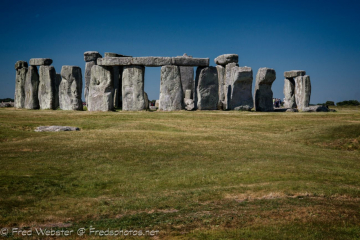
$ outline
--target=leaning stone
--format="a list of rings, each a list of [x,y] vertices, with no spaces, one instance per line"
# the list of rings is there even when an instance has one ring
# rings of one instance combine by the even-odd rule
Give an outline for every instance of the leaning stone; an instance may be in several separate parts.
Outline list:
[[[173,57],[172,60],[172,65],[183,66],[196,66],[205,67],[209,66],[209,58],[194,58],[186,57],[182,56],[184,57]]]
[[[17,70],[23,68],[27,68],[28,67],[28,63],[25,61],[17,61],[15,64],[15,70]]]
[[[231,86],[231,92],[230,109],[236,110],[239,109],[243,110],[244,109],[252,109],[253,107],[252,87],[253,79],[253,73],[251,68],[249,67],[233,67],[232,70],[233,82]]]
[[[287,78],[294,78],[299,76],[303,76],[306,75],[306,72],[302,70],[291,70],[293,71],[288,71],[284,72],[284,77]]]
[[[238,63],[238,55],[236,54],[223,54],[225,55],[221,55],[215,58],[214,61],[217,65],[224,65],[224,66],[230,63]]]
[[[159,109],[165,111],[174,111],[183,109],[182,103],[183,95],[180,74],[180,67],[176,66],[169,65],[161,67],[161,72],[160,95],[160,99]]]
[[[62,66],[61,73],[62,80],[60,85],[59,98],[60,108],[63,110],[82,110],[83,108],[81,97],[82,87],[82,75],[81,68],[77,66]]]
[[[26,77],[28,69],[28,68],[24,66],[27,66],[27,63],[23,61],[18,61],[15,65],[16,72],[15,87],[14,104],[15,108],[24,108],[25,106],[25,87]]]
[[[40,126],[35,129],[35,132],[51,132],[68,131],[77,131],[81,130],[77,127],[63,126]]]
[[[148,110],[149,108],[149,101],[148,96],[146,92],[144,92],[144,98],[145,106],[145,110]]]
[[[290,108],[285,111],[287,112],[298,112],[298,109],[294,108]]]
[[[132,65],[141,65],[151,67],[170,65],[171,65],[172,59],[171,61],[171,57],[136,57],[132,58]]]
[[[120,54],[113,53],[107,52],[105,52],[104,57],[130,57],[132,56],[128,56]]]
[[[137,66],[131,65],[133,66],[124,66],[123,70],[122,79],[122,97],[123,101],[122,106],[122,110],[129,111],[139,111],[145,109],[144,90],[144,84],[145,66]]]
[[[197,70],[197,76],[196,76],[198,84],[197,89],[197,103],[196,105],[197,109],[202,110],[216,110],[217,108],[218,103],[219,99],[218,90],[218,76],[216,67],[199,67]]]
[[[57,109],[60,105],[59,100],[59,96],[60,86],[62,78],[61,79],[61,74],[56,73],[58,74],[56,74],[55,83],[55,109]]]
[[[254,95],[254,101],[255,111],[259,111],[264,112],[273,111],[273,93],[271,89],[272,83],[275,81],[276,77],[276,73],[274,69],[266,68],[260,68],[258,71],[256,78],[255,90]]]
[[[185,98],[184,101],[185,105],[185,109],[188,111],[191,111],[195,109],[194,99],[193,101],[193,99],[189,99]]]
[[[25,108],[28,109],[39,109],[38,91],[39,83],[39,77],[38,70],[36,66],[29,66],[25,82]]]
[[[55,86],[56,72],[54,67],[52,66],[40,66],[39,71],[39,90],[38,94],[40,109],[56,109],[55,106]]]
[[[309,106],[310,102],[311,90],[311,86],[310,77],[307,75],[303,76],[300,76],[295,78],[295,98],[297,107],[299,110],[303,110],[304,108]]]
[[[94,65],[91,69],[91,78],[89,87],[88,104],[88,111],[109,111],[113,110],[113,82],[112,71],[111,67],[107,67]]]
[[[225,66],[225,85],[232,85],[233,83],[232,68],[240,66],[236,63],[230,63]]]
[[[32,58],[34,59],[30,59],[29,64],[32,66],[47,66],[52,64],[53,60],[48,58]]]
[[[321,105],[314,105],[316,106],[311,106],[305,107],[300,111],[304,112],[327,112],[331,111],[325,106]]]
[[[295,82],[293,78],[285,78],[284,81],[284,87],[283,91],[285,98],[284,103],[284,107],[287,108],[296,108],[295,93]]]
[[[192,90],[190,89],[186,89],[185,92],[185,99],[192,99]]]
[[[86,62],[95,61],[99,58],[102,58],[101,54],[99,52],[95,51],[88,51],[84,53],[84,61]]]

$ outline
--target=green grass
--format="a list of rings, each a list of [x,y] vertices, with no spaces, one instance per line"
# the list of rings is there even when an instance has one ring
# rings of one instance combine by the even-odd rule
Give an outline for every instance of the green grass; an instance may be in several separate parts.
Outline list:
[[[115,112],[97,113],[85,111],[63,111],[0,109],[0,227],[19,227],[32,228],[43,226],[58,228],[76,229],[80,227],[106,229],[159,230],[162,239],[360,239],[360,112],[359,108],[339,108],[333,113],[272,113],[205,111],[189,112]],[[36,133],[32,130],[39,125],[64,125],[81,127],[81,132]]]

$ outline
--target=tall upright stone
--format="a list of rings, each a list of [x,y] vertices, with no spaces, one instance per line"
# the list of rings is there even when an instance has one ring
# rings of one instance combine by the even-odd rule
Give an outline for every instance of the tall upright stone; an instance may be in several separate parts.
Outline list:
[[[217,65],[216,68],[217,68],[218,78],[218,83],[219,85],[218,90],[219,100],[218,105],[218,109],[223,109],[223,107],[225,99],[224,87],[225,85],[225,67],[221,65]]]
[[[25,87],[26,75],[28,70],[28,66],[27,62],[23,61],[17,61],[15,65],[16,75],[15,86],[14,105],[15,108],[24,108],[25,106]]]
[[[197,109],[200,110],[216,110],[217,108],[218,103],[219,99],[218,90],[219,85],[218,82],[218,75],[216,67],[198,67],[197,72],[196,78],[197,78],[196,82],[198,83],[197,88]]]
[[[253,73],[251,68],[249,67],[234,67],[232,70],[233,82],[231,85],[231,95],[230,108],[233,110],[251,110],[253,107],[252,86],[253,80]]]
[[[145,91],[144,94],[144,98],[145,106],[145,110],[148,110],[149,108],[149,102],[148,95]]]
[[[40,109],[55,109],[55,86],[56,72],[54,67],[52,66],[45,66],[43,65],[39,67],[39,90],[38,94]]]
[[[36,66],[29,66],[25,82],[25,108],[28,109],[39,109],[38,89],[39,87],[39,75],[38,70]]]
[[[59,99],[59,94],[61,81],[62,77],[61,79],[61,74],[57,73],[56,72],[55,85],[55,109],[56,109],[60,106]]]
[[[84,92],[84,96],[86,104],[87,104],[88,100],[89,88],[91,76],[91,70],[93,66],[97,64],[97,59],[103,57],[96,51],[88,51],[84,53],[84,61],[86,62],[85,67],[85,72],[84,76],[85,82]]]
[[[303,110],[308,107],[309,107],[310,101],[311,91],[311,87],[310,76],[306,75],[304,76],[299,76],[295,78],[295,98],[297,107],[299,110]]]
[[[284,102],[284,107],[287,108],[295,108],[297,107],[295,99],[295,82],[293,78],[285,78],[284,81],[284,87],[283,92],[285,97]]]
[[[165,111],[172,111],[181,110],[183,107],[183,93],[181,79],[181,75],[179,66],[170,65],[165,66],[161,67],[161,73],[160,92],[160,96],[159,101],[160,99],[159,109]]]
[[[190,66],[180,66],[180,72],[181,82],[182,86],[183,98],[185,98],[185,93],[187,89],[193,89],[194,81],[194,67]],[[188,56],[185,52],[184,55],[182,57],[192,58],[192,56]]]
[[[267,112],[272,111],[273,111],[273,93],[271,89],[272,85],[276,78],[276,73],[274,69],[266,68],[260,68],[257,73],[256,77],[256,81],[254,95],[254,103],[255,111]]]
[[[114,95],[113,83],[112,68],[103,66],[94,65],[91,69],[91,77],[89,85],[88,100],[88,105],[87,107],[88,111],[109,111],[113,110],[113,93]]]
[[[62,66],[61,73],[62,78],[59,90],[59,98],[60,108],[63,110],[82,110],[83,108],[81,97],[82,93],[82,75],[81,68],[77,66]]]
[[[228,63],[225,67],[225,85],[232,85],[233,81],[232,68],[240,66],[236,63]]]
[[[144,90],[144,84],[145,66],[131,65],[129,66],[124,66],[122,76],[122,100],[123,98],[122,106],[122,110],[129,111],[139,111],[145,109]]]

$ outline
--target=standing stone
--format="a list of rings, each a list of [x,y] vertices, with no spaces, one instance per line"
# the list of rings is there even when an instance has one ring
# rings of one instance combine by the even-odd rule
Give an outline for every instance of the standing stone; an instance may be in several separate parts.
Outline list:
[[[230,63],[226,65],[225,70],[225,85],[232,85],[233,81],[232,72],[232,68],[240,66],[236,63]]]
[[[253,73],[251,68],[249,67],[234,67],[232,70],[233,82],[231,86],[231,94],[230,109],[235,110],[251,110],[253,107],[252,86],[253,78]]]
[[[14,105],[15,108],[24,108],[25,106],[25,86],[26,76],[28,68],[27,69],[28,65],[27,62],[23,61],[17,61],[15,65],[16,75],[15,86]]]
[[[144,92],[144,96],[145,106],[145,110],[148,110],[149,108],[149,101],[148,96],[146,92]]]
[[[183,102],[183,93],[180,74],[180,69],[178,66],[170,65],[165,66],[161,67],[161,79],[160,88],[159,109],[165,111],[172,111],[181,110],[183,107],[182,100]]]
[[[232,92],[231,90],[232,86],[230,85],[225,85],[223,86],[224,90],[224,95],[225,97],[223,103],[222,108],[225,112],[225,110],[230,110],[231,93]]]
[[[26,76],[25,87],[25,108],[28,109],[39,109],[38,91],[39,83],[39,77],[38,70],[36,66],[29,66],[28,71]]]
[[[183,94],[182,98],[185,98],[185,93],[187,89],[192,89],[194,84],[194,67],[190,66],[180,66],[180,73],[182,88]],[[183,56],[184,57],[192,58],[192,56],[188,56],[185,52]]]
[[[61,73],[62,80],[60,86],[59,98],[60,106],[61,110],[82,110],[83,108],[81,97],[82,91],[82,75],[81,68],[77,66],[62,66]]]
[[[55,109],[55,86],[56,72],[54,67],[52,66],[43,66],[43,65],[39,67],[39,89],[38,94],[40,109]]]
[[[55,80],[55,109],[56,109],[60,106],[59,99],[59,90],[62,78],[61,79],[61,74],[58,74],[57,72]]]
[[[287,108],[295,108],[297,107],[295,99],[295,82],[293,78],[285,78],[284,81],[284,87],[283,91],[285,98],[284,103],[284,107]]]
[[[91,74],[91,70],[94,65],[96,65],[97,61],[97,58],[102,58],[102,57],[98,52],[94,51],[89,51],[84,53],[84,59],[86,63],[85,66],[85,72],[84,76],[85,80],[84,94],[86,105],[88,101],[89,86],[90,84]]]
[[[202,110],[216,110],[217,108],[218,103],[219,99],[218,90],[218,76],[216,67],[198,67],[197,72],[197,80],[198,84],[197,89],[197,109]]]
[[[129,66],[123,66],[122,83],[122,97],[123,101],[122,106],[122,110],[129,111],[139,111],[145,109],[144,90],[144,84],[145,66],[140,66],[133,65]]]
[[[264,112],[273,111],[273,93],[271,89],[272,83],[275,81],[276,77],[276,73],[274,69],[266,68],[260,68],[258,71],[256,78],[255,90],[254,95],[254,101],[255,111],[260,111]]]
[[[89,86],[88,101],[88,111],[109,111],[113,110],[113,82],[112,71],[111,67],[109,67],[94,65],[91,69],[91,77]]]
[[[299,76],[295,78],[295,98],[297,107],[299,110],[303,110],[304,108],[309,107],[311,91],[311,87],[310,76],[306,75],[304,76]]]
[[[225,67],[220,65],[217,65],[216,68],[217,68],[218,78],[218,82],[219,86],[218,90],[219,100],[218,105],[218,109],[222,109],[223,107],[223,103],[225,99],[224,89],[225,83]]]

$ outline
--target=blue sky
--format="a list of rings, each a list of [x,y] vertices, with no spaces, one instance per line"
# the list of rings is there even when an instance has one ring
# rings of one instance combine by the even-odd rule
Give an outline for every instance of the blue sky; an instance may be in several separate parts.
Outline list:
[[[27,61],[31,58],[41,57],[52,58],[56,71],[60,73],[62,65],[73,65],[80,66],[84,72],[85,63],[82,56],[85,51],[113,52],[133,56],[178,56],[186,53],[195,57],[210,57],[210,64],[215,66],[213,59],[219,55],[227,53],[239,53],[239,65],[252,67],[255,81],[256,71],[261,67],[275,68],[278,77],[272,87],[275,97],[283,98],[284,71],[297,69],[304,70],[310,75],[312,84],[311,103],[319,103],[328,100],[339,101],[353,99],[360,100],[360,1],[325,1],[319,0],[305,1],[267,1],[263,0],[245,1],[188,1],[184,0],[180,1],[121,1],[80,1],[60,1],[0,0],[0,28],[1,32],[0,43],[0,98],[14,97],[15,75],[14,65],[17,60]],[[160,68],[146,68],[145,89],[151,99],[158,99],[160,86]]]

